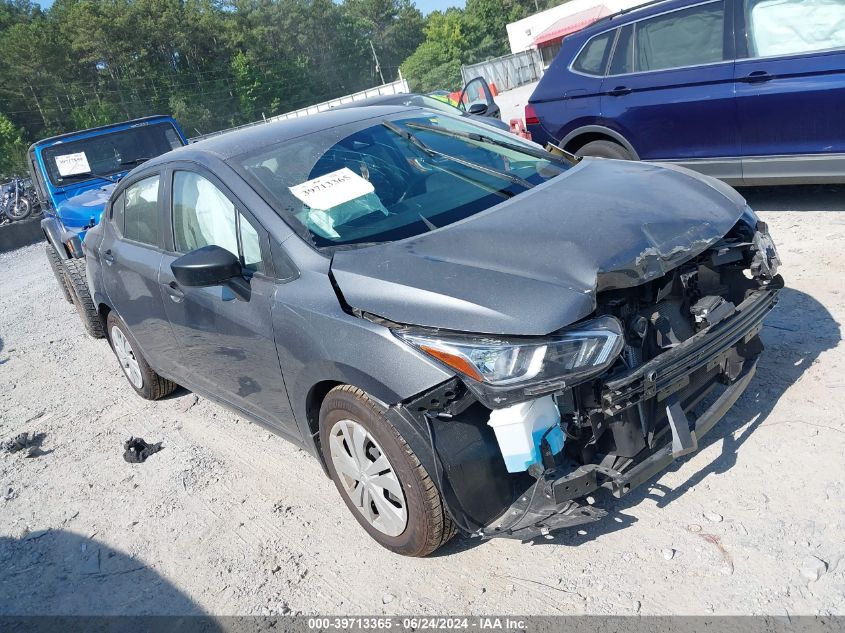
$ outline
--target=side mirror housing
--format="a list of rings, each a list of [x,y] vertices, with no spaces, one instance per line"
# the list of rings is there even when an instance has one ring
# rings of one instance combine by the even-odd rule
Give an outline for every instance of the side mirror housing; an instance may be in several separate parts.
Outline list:
[[[171,262],[171,270],[177,282],[181,285],[187,287],[208,287],[222,285],[229,287],[238,297],[245,300],[249,300],[250,288],[249,283],[244,279],[242,267],[237,256],[217,245],[209,245],[192,251]]]
[[[468,112],[471,115],[482,115],[486,113],[488,109],[487,105],[482,103],[478,102],[470,105]]]

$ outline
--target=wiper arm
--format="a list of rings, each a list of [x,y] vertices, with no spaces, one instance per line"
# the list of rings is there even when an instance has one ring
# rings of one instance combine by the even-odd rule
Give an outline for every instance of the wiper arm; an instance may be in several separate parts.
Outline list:
[[[127,161],[121,161],[120,164],[122,166],[138,165],[151,159],[150,157],[140,157]]]
[[[94,173],[89,171],[84,173],[74,174],[61,177],[61,185],[69,184],[75,182],[97,178],[114,182],[110,175]]]
[[[387,128],[396,134],[406,139],[421,150],[429,155],[443,158],[489,175],[504,179],[516,184],[526,189],[530,189],[535,186],[528,181],[520,177],[510,173],[486,166],[441,152],[429,146],[412,133],[403,129],[391,121],[383,120],[382,124]]]
[[[499,140],[482,134],[443,129],[436,126],[414,123],[407,123],[408,127],[416,129],[421,129],[442,135],[482,142],[498,146],[545,160],[554,160],[558,162],[566,162],[571,165],[577,164],[580,160],[580,158],[558,147],[564,156],[559,156],[545,150],[528,147]]]

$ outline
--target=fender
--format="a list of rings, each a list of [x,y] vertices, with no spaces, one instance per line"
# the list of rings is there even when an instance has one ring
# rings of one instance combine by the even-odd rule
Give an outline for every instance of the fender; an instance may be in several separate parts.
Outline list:
[[[621,145],[633,156],[634,160],[640,160],[639,155],[627,139],[619,133],[607,127],[600,125],[585,125],[577,128],[566,135],[561,141],[559,145],[564,148],[575,138],[584,134],[599,134],[608,137]]]
[[[58,220],[52,216],[47,216],[42,219],[40,224],[48,242],[52,245],[62,259],[68,259],[68,254],[62,240],[63,228]]]
[[[49,216],[42,219],[41,226],[47,240],[55,249],[62,259],[79,258],[83,257],[82,242],[77,234],[65,230],[60,221],[54,216]]]

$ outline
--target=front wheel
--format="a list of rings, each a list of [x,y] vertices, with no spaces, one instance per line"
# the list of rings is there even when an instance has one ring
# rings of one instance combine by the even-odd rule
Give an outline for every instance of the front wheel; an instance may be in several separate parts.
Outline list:
[[[64,278],[71,296],[71,299],[88,334],[94,338],[103,338],[105,333],[101,319],[93,300],[87,283],[85,259],[70,258],[65,260],[61,260],[64,272]]]
[[[20,197],[17,201],[10,204],[6,213],[12,221],[19,221],[24,219],[30,215],[32,208],[30,201],[24,197]]]
[[[396,553],[408,556],[426,556],[451,539],[456,530],[447,513],[438,489],[413,451],[385,416],[384,409],[359,389],[345,385],[330,390],[322,404],[320,414],[320,438],[322,450],[331,476],[345,503],[360,525],[382,546]]]

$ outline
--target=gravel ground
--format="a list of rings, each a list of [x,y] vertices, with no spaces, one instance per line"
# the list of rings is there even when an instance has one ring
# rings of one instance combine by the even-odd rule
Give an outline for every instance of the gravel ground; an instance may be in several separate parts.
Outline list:
[[[0,256],[0,439],[26,431],[45,434],[40,457],[0,451],[0,614],[270,614],[296,613],[749,614],[845,614],[845,413],[845,361],[838,323],[845,315],[841,293],[845,254],[845,198],[837,187],[746,190],[778,241],[788,287],[762,333],[767,347],[751,387],[692,457],[681,460],[650,485],[619,501],[600,494],[597,502],[611,510],[605,520],[532,545],[505,540],[481,542],[457,538],[428,560],[405,559],[380,549],[359,527],[314,459],[266,430],[185,391],[157,403],[144,402],[131,391],[106,343],[87,338],[72,307],[62,300],[40,244]],[[124,462],[122,443],[131,435],[164,442],[164,449],[139,466]]]

